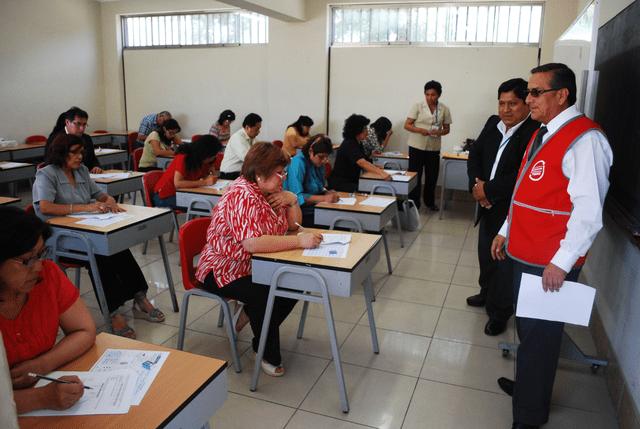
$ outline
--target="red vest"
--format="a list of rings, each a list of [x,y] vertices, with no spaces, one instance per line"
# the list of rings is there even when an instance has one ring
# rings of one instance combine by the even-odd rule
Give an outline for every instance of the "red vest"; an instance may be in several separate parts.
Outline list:
[[[592,129],[602,130],[597,124],[583,115],[568,122],[546,141],[531,160],[527,161],[531,146],[531,142],[522,161],[510,208],[507,238],[507,252],[513,258],[525,264],[544,267],[549,264],[560,247],[560,242],[566,235],[567,229],[566,225],[571,215],[572,205],[567,189],[570,180],[562,173],[562,161],[566,152],[580,136]],[[583,265],[586,255],[577,260],[575,266]],[[538,132],[532,136],[532,142]]]

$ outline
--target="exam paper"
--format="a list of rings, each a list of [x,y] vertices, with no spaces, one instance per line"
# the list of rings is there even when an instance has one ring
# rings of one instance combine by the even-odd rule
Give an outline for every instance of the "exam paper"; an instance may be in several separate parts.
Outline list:
[[[385,207],[391,204],[396,201],[394,199],[386,198],[375,197],[371,197],[359,203],[362,205],[368,205],[380,207]]]
[[[109,149],[99,148],[95,150],[96,155],[97,154],[101,154],[110,153],[118,151],[118,149]]]
[[[317,248],[313,249],[305,249],[302,256],[321,257],[346,258],[350,241],[351,241],[352,234],[335,234],[323,233],[323,240]]]
[[[214,185],[206,186],[201,187],[204,188],[221,190],[233,182],[225,180],[218,180]]]
[[[90,174],[90,178],[94,180],[97,179],[122,179],[130,177],[131,173],[127,172],[120,172],[118,173],[110,173],[94,174]]]
[[[394,152],[383,152],[382,155],[389,156],[395,156],[404,155],[401,152],[397,151],[392,151]]]
[[[26,163],[14,162],[7,162],[3,164],[0,166],[4,169],[18,167],[22,166],[27,165]]]
[[[542,278],[531,274],[523,273],[518,298],[516,316],[569,323],[584,326],[588,326],[595,297],[595,289],[577,282],[565,281],[558,292],[545,292],[542,286]]]
[[[91,369],[90,372],[110,372],[115,370],[124,369],[132,371],[137,375],[137,379],[131,405],[139,405],[144,396],[169,355],[170,352],[147,351],[131,350],[107,349]],[[152,365],[150,369],[144,368],[142,364],[147,361],[154,362],[158,356],[158,362]]]
[[[110,414],[126,414],[130,408],[135,386],[136,376],[134,372],[127,370],[120,370],[104,373],[81,372],[75,371],[71,372],[55,371],[46,375],[53,378],[69,375],[76,375],[87,386],[91,387],[91,390],[85,390],[82,398],[75,404],[67,410],[58,410],[42,409],[23,414],[20,416],[64,416]],[[40,380],[35,387],[41,387],[51,382],[47,380]]]
[[[133,215],[122,212],[120,213],[100,213],[95,212],[91,213],[77,213],[73,215],[68,216],[78,218],[82,218],[85,220],[75,222],[80,225],[85,225],[101,227],[105,227],[129,218],[133,217]]]
[[[332,204],[349,205],[355,205],[357,201],[357,199],[355,198],[341,198],[336,202]]]
[[[405,172],[401,170],[391,170],[386,169],[382,170],[384,171],[390,175],[406,175],[406,172]]]
[[[394,181],[407,182],[411,180],[411,177],[406,175],[392,175],[392,180]]]

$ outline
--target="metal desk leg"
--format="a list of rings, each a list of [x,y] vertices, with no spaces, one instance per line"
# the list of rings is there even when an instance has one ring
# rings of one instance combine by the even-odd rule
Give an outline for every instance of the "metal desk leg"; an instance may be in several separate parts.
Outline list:
[[[372,302],[374,293],[372,280],[370,273],[365,280],[363,287],[367,309],[373,345],[374,353],[379,354],[379,347],[372,306]]]
[[[404,248],[404,242],[401,227],[399,212],[399,210],[396,202],[396,221],[401,244],[401,248]]]
[[[169,287],[173,306],[174,312],[179,312],[178,304],[171,272],[165,245],[164,240],[162,235],[159,235],[158,238],[166,274],[167,280]]]
[[[382,232],[383,243],[384,245],[386,254],[388,269],[389,274],[393,274],[391,273],[393,272],[390,258],[389,246],[388,245],[386,231],[386,227],[383,227]]]

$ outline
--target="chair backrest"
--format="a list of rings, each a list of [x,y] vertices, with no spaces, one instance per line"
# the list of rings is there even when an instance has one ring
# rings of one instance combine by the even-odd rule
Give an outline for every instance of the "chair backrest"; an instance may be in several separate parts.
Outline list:
[[[192,136],[191,141],[192,143],[196,141],[199,138],[203,136],[201,134],[197,134]]]
[[[32,203],[24,210],[29,214],[35,215],[35,209]]]
[[[325,174],[324,176],[325,180],[328,179],[331,173],[332,169],[332,165],[328,162],[326,162],[324,166],[325,168]]]
[[[214,169],[215,171],[219,171],[221,166],[222,161],[224,157],[224,153],[221,152],[217,154],[216,159],[214,162]]]
[[[154,171],[150,171],[145,173],[143,177],[143,183],[145,194],[146,207],[155,207],[153,200],[154,189],[156,184],[158,183],[164,173],[165,172],[156,170]]]
[[[138,148],[133,151],[133,167],[134,171],[138,171],[139,164],[143,153],[143,148]]]
[[[183,285],[186,290],[195,288],[198,281],[195,276],[196,269],[194,265],[194,259],[196,255],[200,254],[206,242],[207,230],[211,222],[211,217],[204,217],[191,220],[185,223],[179,230],[179,244],[181,265]]]
[[[38,164],[37,169],[38,170],[39,170],[45,166],[45,164],[46,163],[42,162]]]
[[[26,138],[26,144],[31,144],[41,142],[46,142],[47,140],[48,139],[44,136],[42,135],[33,135]]]
[[[280,148],[284,147],[283,146],[283,142],[279,140],[277,140],[273,141],[273,143],[274,145],[279,147]]]
[[[94,133],[99,134],[108,134],[108,131],[104,130],[95,130]]]
[[[133,132],[129,134],[128,139],[129,149],[129,153],[133,153],[134,149],[133,149],[137,140],[138,136],[138,132]]]

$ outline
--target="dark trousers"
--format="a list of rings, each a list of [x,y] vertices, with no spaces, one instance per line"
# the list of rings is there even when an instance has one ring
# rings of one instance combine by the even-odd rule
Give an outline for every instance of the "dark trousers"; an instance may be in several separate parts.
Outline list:
[[[235,299],[244,303],[244,310],[249,319],[254,336],[252,343],[253,350],[257,352],[259,344],[270,286],[252,283],[252,275],[239,278],[223,287],[219,288],[211,271],[207,276],[203,285],[204,289],[221,297],[231,299]],[[297,304],[297,300],[279,297],[275,298],[272,315],[268,331],[263,359],[276,367],[281,364],[279,327]]]
[[[478,251],[478,258],[480,267],[479,284],[481,288],[480,295],[484,297],[486,301],[485,308],[490,319],[506,322],[513,314],[513,287],[512,260],[508,258],[502,261],[494,260],[491,255],[491,245],[501,225],[494,225],[496,222],[490,224],[487,214],[481,218],[479,226]]]
[[[513,398],[513,419],[518,422],[536,426],[541,426],[548,422],[549,412],[552,392],[560,351],[564,328],[564,323],[536,319],[516,317],[516,326],[520,343],[517,350],[516,365],[516,377]],[[527,273],[542,276],[543,268],[529,266],[517,261],[513,261],[514,300],[517,301],[522,274]],[[571,269],[566,278],[569,281],[576,281],[582,267]]]
[[[233,172],[229,173],[223,172],[220,173],[220,179],[227,180],[235,180],[240,176],[240,172],[239,171],[237,172]]]
[[[408,170],[412,172],[417,172],[417,186],[409,193],[409,198],[414,201],[418,209],[421,207],[420,198],[423,170],[425,175],[424,196],[423,194],[424,203],[427,207],[431,207],[435,206],[435,189],[439,173],[440,162],[439,151],[425,151],[409,146],[409,165]]]
[[[162,171],[162,169],[156,166],[151,166],[153,167],[138,167],[138,171],[141,172],[160,171]]]
[[[142,291],[146,293],[148,286],[145,277],[131,252],[128,249],[111,256],[95,255],[96,263],[98,268],[107,306],[110,313],[116,310],[120,307],[127,301],[133,299],[135,294]],[[90,278],[97,298],[96,287],[92,271],[88,262],[69,258],[60,258],[60,262],[67,262],[81,265],[89,269]]]

